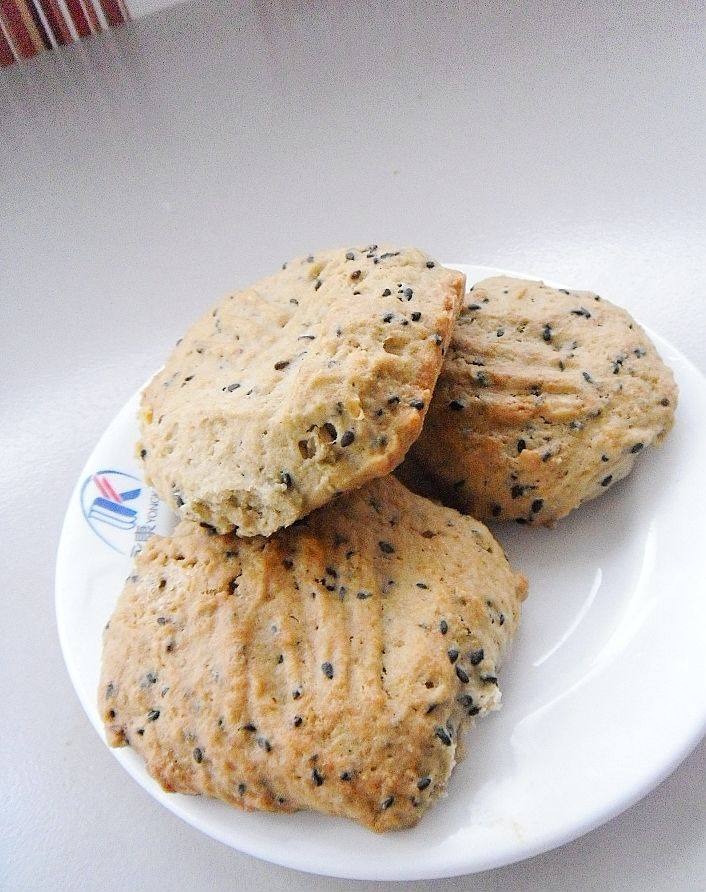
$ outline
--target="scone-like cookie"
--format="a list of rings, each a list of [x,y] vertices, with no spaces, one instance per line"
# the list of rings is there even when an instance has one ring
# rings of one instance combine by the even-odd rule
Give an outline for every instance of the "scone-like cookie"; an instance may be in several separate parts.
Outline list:
[[[514,519],[521,523],[549,524],[627,475],[644,447],[660,442],[672,426],[677,393],[673,377],[645,333],[627,312],[591,293],[553,289],[540,282],[498,277],[482,281],[468,294],[455,330],[421,436],[399,474],[413,489],[418,472],[434,477],[449,501],[483,519]]]
[[[480,523],[409,493],[393,476],[372,482],[267,539],[219,536],[188,520],[181,523],[171,538],[151,538],[140,556],[105,633],[99,705],[112,746],[131,745],[144,757],[150,774],[167,790],[218,797],[240,808],[290,812],[303,808],[351,818],[377,831],[412,826],[442,792],[458,756],[460,726],[498,705],[497,668],[517,625],[527,582],[512,571],[498,543]]]
[[[142,441],[139,448],[148,477],[160,495],[184,517],[208,522],[222,533],[235,528],[240,536],[267,535],[328,502],[334,496],[393,470],[419,434],[463,295],[465,280],[462,274],[440,267],[416,249],[397,250],[373,245],[360,249],[328,251],[286,263],[280,272],[226,298],[191,328],[143,394],[140,418]]]

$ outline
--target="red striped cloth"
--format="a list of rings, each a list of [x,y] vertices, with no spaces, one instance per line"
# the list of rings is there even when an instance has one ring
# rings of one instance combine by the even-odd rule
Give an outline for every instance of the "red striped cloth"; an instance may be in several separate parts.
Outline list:
[[[125,0],[0,0],[0,66],[5,67],[16,61],[29,58],[43,50],[65,45],[79,39],[100,33],[107,28],[118,26],[131,19]]]

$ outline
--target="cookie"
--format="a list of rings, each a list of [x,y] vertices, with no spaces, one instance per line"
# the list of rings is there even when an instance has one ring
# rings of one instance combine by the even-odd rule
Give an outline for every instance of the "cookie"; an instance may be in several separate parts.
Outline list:
[[[183,520],[171,538],[154,537],[145,545],[105,632],[99,707],[111,746],[132,745],[164,790],[214,796],[242,809],[293,812],[302,808],[350,818],[376,831],[413,826],[444,789],[459,752],[461,727],[498,706],[497,669],[517,625],[527,582],[512,571],[499,545],[482,524],[410,493],[393,476],[372,482],[267,539],[214,535],[208,527]]]
[[[464,275],[443,268],[415,249],[371,247],[326,251],[287,263],[278,273],[224,299],[191,328],[143,394],[140,414],[141,440],[139,447],[148,480],[182,517],[207,522],[220,532],[236,529],[240,536],[265,535],[287,526],[337,495],[391,472],[419,434],[464,292]]]
[[[514,520],[520,523],[548,525],[625,477],[645,448],[662,440],[672,426],[678,392],[673,377],[644,331],[627,312],[592,293],[551,288],[541,282],[499,277],[480,282],[466,297],[431,404],[424,429],[399,475],[414,489],[419,476],[428,475],[447,501],[483,519]]]

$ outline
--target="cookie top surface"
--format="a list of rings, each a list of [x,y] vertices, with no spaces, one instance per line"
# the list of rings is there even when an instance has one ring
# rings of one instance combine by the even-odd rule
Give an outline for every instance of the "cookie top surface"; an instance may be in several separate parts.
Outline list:
[[[144,391],[140,415],[141,439],[139,446],[147,476],[163,498],[184,517],[206,521],[223,533],[235,528],[240,536],[268,534],[295,521],[334,496],[386,474],[400,462],[420,431],[464,292],[464,275],[439,266],[417,250],[371,246],[361,249],[326,251],[287,263],[280,272],[222,300],[187,332],[164,366]]]
[[[481,518],[514,519],[522,523],[551,523],[628,474],[642,449],[661,440],[672,426],[677,394],[673,376],[642,329],[627,312],[592,293],[551,288],[541,282],[499,277],[483,280],[466,295],[421,436],[400,474],[411,486],[419,473],[433,476],[449,501]]]
[[[497,667],[517,624],[527,582],[512,571],[499,545],[482,524],[412,494],[391,476],[371,483],[267,539],[215,535],[197,524],[184,520],[170,538],[154,537],[145,545],[105,632],[99,706],[112,745],[132,745],[144,758],[150,773],[166,790],[212,795],[241,808],[286,811],[308,809],[351,818],[377,831],[412,826],[444,788],[458,752],[460,726],[498,704]]]

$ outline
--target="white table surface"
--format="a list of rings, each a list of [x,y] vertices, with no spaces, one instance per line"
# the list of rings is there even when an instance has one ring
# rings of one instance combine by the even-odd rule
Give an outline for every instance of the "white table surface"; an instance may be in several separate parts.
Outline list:
[[[706,370],[706,207],[703,3],[524,3],[448,3],[200,3],[166,10],[116,33],[0,73],[0,527],[4,572],[0,642],[0,816],[0,886],[9,889],[163,889],[338,890],[378,886],[301,875],[242,856],[204,837],[161,808],[127,776],[92,730],[71,688],[60,654],[53,616],[54,557],[65,503],[88,452],[117,409],[158,364],[189,322],[220,293],[272,270],[288,256],[329,245],[388,240],[421,245],[440,258],[500,266],[598,290],[624,304]],[[706,889],[706,747],[702,744],[666,782],[620,818],[557,851],[479,876],[408,885],[407,889],[690,890]]]

